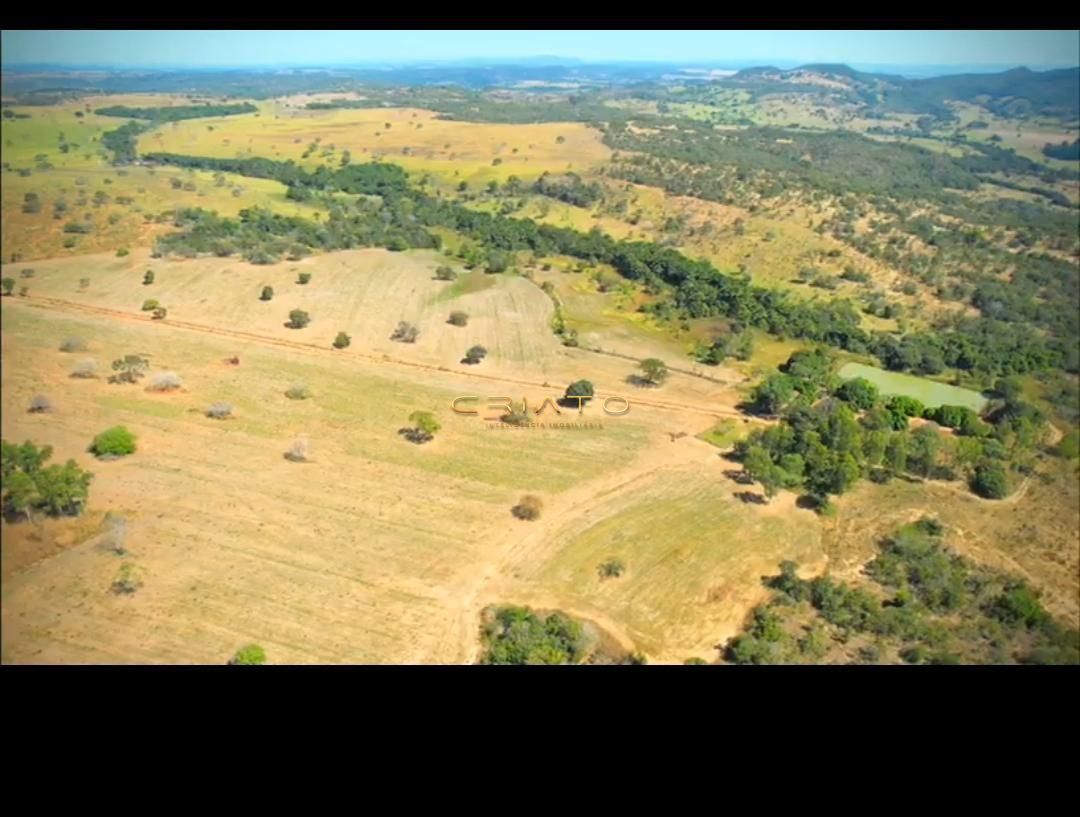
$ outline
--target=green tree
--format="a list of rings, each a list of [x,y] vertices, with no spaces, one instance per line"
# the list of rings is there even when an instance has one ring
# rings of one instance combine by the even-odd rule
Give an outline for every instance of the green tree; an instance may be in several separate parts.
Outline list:
[[[256,644],[249,644],[239,649],[228,663],[231,665],[262,665],[266,663],[266,657],[265,650],[260,646]]]
[[[748,449],[743,463],[745,471],[753,480],[762,483],[766,498],[771,500],[784,484],[784,473],[773,461],[768,451],[764,447],[753,445]]]
[[[290,310],[287,326],[294,329],[301,329],[307,326],[310,322],[311,318],[307,312],[299,309]]]
[[[754,410],[759,413],[769,415],[779,414],[791,400],[795,393],[795,382],[789,375],[777,373],[772,375],[753,389],[750,396],[751,404]]]
[[[114,379],[118,382],[122,382],[135,383],[138,379],[144,375],[149,366],[149,362],[147,359],[137,355],[128,355],[112,362],[112,368],[117,374]]]
[[[441,265],[436,268],[435,275],[436,279],[444,281],[451,281],[456,279],[457,275],[451,267],[447,265]]]
[[[1010,493],[1010,482],[1008,474],[1000,460],[984,460],[976,466],[971,482],[971,489],[980,496],[991,499],[1002,499]]]
[[[474,345],[468,349],[462,362],[471,365],[479,364],[487,354],[486,348],[480,345]]]
[[[860,377],[844,382],[836,391],[836,396],[849,403],[858,410],[868,410],[879,400],[879,392],[876,386],[866,379]]]
[[[427,442],[433,439],[436,432],[440,430],[441,426],[433,414],[426,411],[414,411],[409,418],[409,422],[413,424],[411,429],[408,429],[406,435],[411,441],[419,443]]]
[[[594,394],[594,388],[592,383],[587,380],[583,379],[574,382],[568,386],[565,392],[564,401],[568,404],[580,407],[584,405],[588,400],[593,398]]]
[[[269,301],[273,298],[274,292],[273,288],[270,286],[263,286],[260,296],[260,300],[265,301]]]
[[[98,434],[94,439],[90,448],[91,452],[98,456],[123,456],[131,454],[136,450],[136,442],[135,437],[125,426],[116,426]]]
[[[667,378],[669,373],[668,368],[663,361],[655,358],[650,358],[642,361],[640,367],[644,374],[645,380],[654,385],[660,385]]]
[[[462,327],[467,325],[468,321],[468,314],[460,310],[456,310],[451,312],[448,319],[448,323],[455,326]]]
[[[911,436],[908,457],[909,470],[925,478],[929,478],[932,474],[937,463],[938,455],[941,449],[941,439],[935,427],[926,425],[915,430]]]
[[[349,346],[351,342],[351,337],[343,331],[340,331],[333,342],[334,349],[343,349]]]
[[[149,285],[153,284],[155,279],[155,273],[151,270],[147,270],[144,275],[143,281],[143,285]]]
[[[8,277],[4,277],[0,282],[0,286],[2,286],[4,295],[11,296],[16,285],[15,279]]]
[[[305,285],[309,283],[311,279],[311,274],[306,272],[300,272],[297,279],[297,283],[301,285]]]

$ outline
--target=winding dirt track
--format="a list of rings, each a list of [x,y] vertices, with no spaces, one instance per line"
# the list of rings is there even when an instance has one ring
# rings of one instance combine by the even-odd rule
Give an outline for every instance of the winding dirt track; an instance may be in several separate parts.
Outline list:
[[[331,355],[338,359],[351,356],[376,363],[450,374],[482,380],[541,388],[550,387],[546,382],[486,374],[467,370],[457,370],[389,356],[342,350],[336,350],[317,344],[289,340],[238,330],[222,328],[173,319],[156,320],[148,316],[49,297],[27,295],[11,303],[34,303],[49,309],[95,315],[132,322],[159,324],[194,332],[224,337],[315,354]],[[685,403],[635,397],[633,403],[655,408],[674,411],[692,411],[722,417],[735,417],[746,418],[744,414],[736,410],[708,404]]]

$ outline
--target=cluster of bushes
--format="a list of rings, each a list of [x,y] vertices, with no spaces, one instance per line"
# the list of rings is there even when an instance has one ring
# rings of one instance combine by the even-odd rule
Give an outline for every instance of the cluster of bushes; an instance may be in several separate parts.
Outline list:
[[[208,104],[202,105],[181,105],[165,107],[134,107],[119,105],[96,109],[93,113],[102,116],[147,120],[151,122],[170,122],[196,118],[229,116],[257,112],[257,107],[250,103]]]
[[[528,608],[507,606],[497,609],[483,631],[485,648],[481,663],[496,665],[525,665],[578,664],[584,658],[586,645],[581,623],[560,613],[554,613],[542,618]]]
[[[52,446],[40,447],[29,441],[21,445],[0,441],[0,482],[2,486],[3,513],[25,515],[32,521],[34,512],[39,511],[51,516],[76,515],[82,512],[88,497],[88,488],[93,478],[92,474],[78,467],[74,460],[69,460],[63,465],[44,465],[52,456]]]
[[[1043,608],[1036,595],[1024,582],[975,565],[948,549],[942,539],[942,526],[935,520],[926,518],[904,527],[881,543],[880,553],[865,567],[870,583],[860,587],[824,576],[809,580],[800,579],[794,562],[781,563],[780,574],[765,581],[777,593],[770,602],[755,609],[744,632],[727,642],[724,657],[735,663],[812,663],[834,650],[854,655],[854,663],[896,662],[942,664],[967,663],[1025,663],[1074,664],[1080,662],[1080,634],[1059,625]]]

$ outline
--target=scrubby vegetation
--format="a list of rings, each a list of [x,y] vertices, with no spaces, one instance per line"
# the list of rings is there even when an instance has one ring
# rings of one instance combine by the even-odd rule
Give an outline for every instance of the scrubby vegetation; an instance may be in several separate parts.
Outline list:
[[[581,624],[565,615],[554,613],[542,618],[528,608],[516,607],[502,607],[495,611],[490,623],[485,626],[483,634],[486,649],[480,663],[489,664],[531,665],[540,664],[578,664],[585,656],[585,643]]]
[[[915,663],[919,664],[998,663],[1080,664],[1080,634],[1057,623],[1041,605],[1036,594],[1022,581],[976,565],[952,552],[946,545],[943,530],[935,520],[927,518],[902,528],[881,543],[880,552],[864,569],[865,580],[845,583],[825,576],[809,580],[799,578],[795,563],[783,562],[780,574],[766,581],[776,593],[771,601],[755,609],[743,633],[729,641],[723,653],[729,662],[745,664],[810,663]]]
[[[90,452],[101,458],[115,458],[133,454],[136,449],[136,438],[125,426],[116,426],[100,433],[94,439],[90,447]]]

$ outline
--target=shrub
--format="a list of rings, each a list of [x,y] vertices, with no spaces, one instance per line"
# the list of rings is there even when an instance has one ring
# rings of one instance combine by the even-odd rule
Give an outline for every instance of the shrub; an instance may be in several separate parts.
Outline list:
[[[625,566],[623,562],[616,558],[610,558],[599,566],[599,572],[602,578],[616,578],[622,575],[625,570]]]
[[[1007,473],[1001,462],[996,460],[986,460],[977,466],[973,475],[971,483],[972,490],[981,497],[992,499],[1001,499],[1008,495],[1010,488],[1010,481]]]
[[[477,364],[483,360],[487,353],[486,348],[480,345],[475,345],[468,349],[462,362],[469,365],[473,365]]]
[[[274,292],[273,288],[270,286],[263,286],[260,296],[260,300],[265,301],[269,301],[273,298]]]
[[[302,272],[298,274],[297,283],[301,285],[305,285],[309,283],[311,279],[311,273]]]
[[[118,595],[129,595],[133,594],[141,587],[143,583],[137,570],[133,564],[129,563],[124,563],[119,569],[111,586],[112,591]]]
[[[97,375],[97,365],[95,360],[91,359],[87,359],[79,362],[73,368],[70,376],[74,378],[86,379],[95,378]]]
[[[416,411],[410,415],[409,420],[414,426],[398,431],[410,441],[419,444],[433,440],[435,433],[442,427],[433,414],[425,411]]]
[[[532,521],[540,517],[543,506],[542,500],[534,495],[526,495],[521,498],[518,504],[512,508],[512,514],[519,519]]]
[[[91,278],[81,278],[79,282],[79,288],[84,289],[88,288],[91,282]]]
[[[343,349],[347,347],[351,344],[351,337],[343,331],[340,331],[333,342],[334,349]]]
[[[46,395],[38,394],[31,399],[28,410],[31,413],[39,413],[51,411],[53,407]]]
[[[303,438],[296,438],[290,445],[284,456],[287,459],[294,462],[304,462],[308,460],[310,456],[310,447],[308,441]]]
[[[147,270],[144,275],[143,284],[148,285],[153,284],[155,279],[155,273],[151,270]]]
[[[60,345],[59,350],[63,352],[78,352],[85,351],[87,347],[86,343],[82,338],[76,337],[69,337],[62,341]]]
[[[94,439],[89,451],[99,457],[118,457],[132,454],[136,449],[136,441],[134,435],[123,426],[117,426],[98,434]]]
[[[419,332],[418,328],[413,324],[402,320],[390,337],[391,340],[407,343],[415,343],[417,337]]]
[[[229,665],[262,665],[266,663],[266,655],[264,649],[260,646],[256,644],[251,644],[240,648],[229,662]]]
[[[127,382],[132,383],[136,382],[138,378],[142,377],[149,365],[149,361],[142,357],[137,355],[128,355],[123,358],[115,360],[112,364],[112,369],[118,373],[115,377],[116,382]]]
[[[121,248],[117,250],[116,257],[124,257],[130,254],[130,251],[126,248]],[[110,222],[112,222],[112,216],[110,216]]]
[[[29,286],[21,286],[18,293],[20,297],[24,297],[28,295],[29,290]]]
[[[158,392],[172,391],[181,388],[182,384],[182,380],[180,376],[174,372],[166,371],[155,375],[151,380],[148,390]]]
[[[230,417],[233,409],[230,403],[226,402],[215,402],[208,407],[205,413],[207,417],[215,419],[226,419]]]
[[[289,319],[287,326],[294,329],[301,329],[305,327],[309,324],[311,319],[307,312],[299,309],[295,309],[289,312]]]
[[[455,310],[451,312],[448,319],[448,323],[455,326],[463,327],[467,325],[468,321],[468,314],[462,311]]]
[[[452,281],[456,279],[457,275],[452,268],[446,265],[442,265],[436,268],[435,275],[436,279],[444,281]]]
[[[523,426],[531,420],[530,415],[524,412],[514,411],[500,417],[501,422],[517,426]]]
[[[156,299],[146,299],[141,308],[142,311],[151,311],[156,309],[160,307],[160,302]]]
[[[302,400],[307,399],[312,395],[309,388],[305,383],[300,382],[292,384],[286,391],[284,396],[294,400]]]
[[[3,289],[3,294],[10,296],[12,293],[16,284],[15,278],[6,277],[0,280],[0,285]]]
[[[25,268],[20,271],[20,277],[24,279],[29,279],[34,277],[36,273],[33,268]]]

